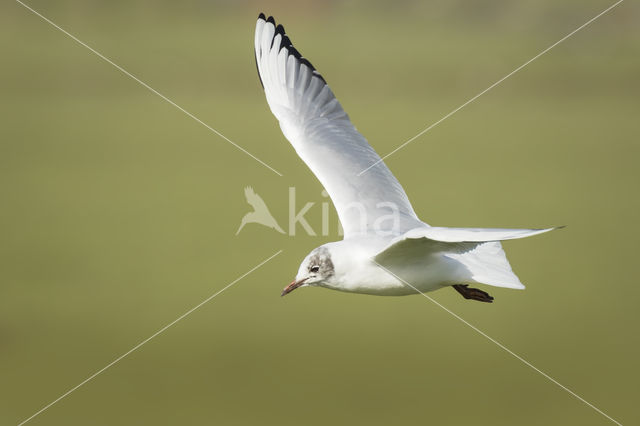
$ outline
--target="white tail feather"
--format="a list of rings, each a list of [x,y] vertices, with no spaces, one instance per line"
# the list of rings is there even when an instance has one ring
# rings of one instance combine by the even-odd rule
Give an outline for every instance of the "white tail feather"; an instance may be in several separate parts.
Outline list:
[[[480,244],[473,249],[463,253],[447,253],[443,255],[458,262],[466,268],[469,274],[469,279],[475,282],[498,287],[503,287],[515,289],[524,289],[525,287],[520,281],[513,271],[499,242],[488,242]]]

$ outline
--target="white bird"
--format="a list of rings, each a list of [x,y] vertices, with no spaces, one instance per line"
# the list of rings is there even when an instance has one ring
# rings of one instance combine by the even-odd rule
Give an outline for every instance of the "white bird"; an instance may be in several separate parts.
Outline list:
[[[258,223],[273,229],[283,234],[284,232],[270,212],[263,199],[254,191],[252,187],[246,187],[244,192],[247,203],[253,207],[254,211],[248,213],[243,216],[240,226],[236,233],[237,236],[239,233],[247,223]]]
[[[324,79],[315,69],[293,46],[282,25],[276,25],[274,18],[259,14],[255,32],[255,55],[258,72],[270,109],[278,120],[283,134],[326,189],[334,204],[344,231],[344,240],[325,244],[311,251],[302,261],[294,281],[282,290],[282,296],[301,286],[318,286],[342,291],[378,295],[405,295],[431,291],[451,286],[467,299],[491,302],[494,298],[482,290],[468,287],[474,284],[520,289],[525,288],[512,270],[499,241],[526,237],[557,229],[504,229],[431,227],[417,217],[401,185],[362,135],[357,131]]]

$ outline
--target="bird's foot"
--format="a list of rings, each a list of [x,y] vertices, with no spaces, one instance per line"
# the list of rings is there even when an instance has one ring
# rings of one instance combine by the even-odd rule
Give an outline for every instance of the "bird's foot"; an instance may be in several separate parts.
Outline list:
[[[470,299],[488,303],[493,303],[494,298],[487,293],[479,289],[467,287],[469,286],[465,284],[457,284],[451,286],[462,295],[466,299]]]

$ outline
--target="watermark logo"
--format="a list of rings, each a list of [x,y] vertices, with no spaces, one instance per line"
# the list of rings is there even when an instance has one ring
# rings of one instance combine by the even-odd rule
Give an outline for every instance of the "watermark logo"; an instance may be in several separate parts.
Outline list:
[[[247,223],[256,223],[273,229],[280,233],[284,234],[285,232],[279,225],[276,220],[270,212],[264,200],[254,191],[252,187],[246,187],[244,191],[246,200],[249,205],[253,207],[253,211],[245,214],[241,221],[241,223],[236,233],[237,236]]]
[[[264,200],[250,187],[246,187],[244,191],[246,201],[254,210],[245,214],[236,233],[237,236],[246,225],[254,223],[268,227],[280,233],[295,237],[297,228],[300,228],[309,236],[314,236],[318,235],[305,216],[317,202],[306,202],[299,210],[296,204],[296,187],[288,187],[288,210],[287,231],[283,230],[269,210]],[[373,211],[368,211],[363,203],[353,202],[343,207],[343,212],[350,222],[351,228],[359,229],[363,233],[373,233],[383,236],[390,236],[400,227],[400,212],[396,205],[390,202],[378,202]],[[321,217],[320,236],[330,236],[330,203],[328,194],[324,189],[321,194],[325,201],[321,202]],[[344,233],[341,223],[337,221],[337,234],[343,237]]]

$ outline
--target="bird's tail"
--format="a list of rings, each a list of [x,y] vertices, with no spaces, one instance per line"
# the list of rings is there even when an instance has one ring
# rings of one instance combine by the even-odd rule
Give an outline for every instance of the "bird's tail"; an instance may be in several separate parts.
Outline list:
[[[466,269],[466,275],[470,282],[480,283],[493,286],[517,289],[524,289],[525,287],[520,281],[513,271],[499,241],[479,243],[474,249],[461,253],[447,253],[445,256],[458,262]]]

